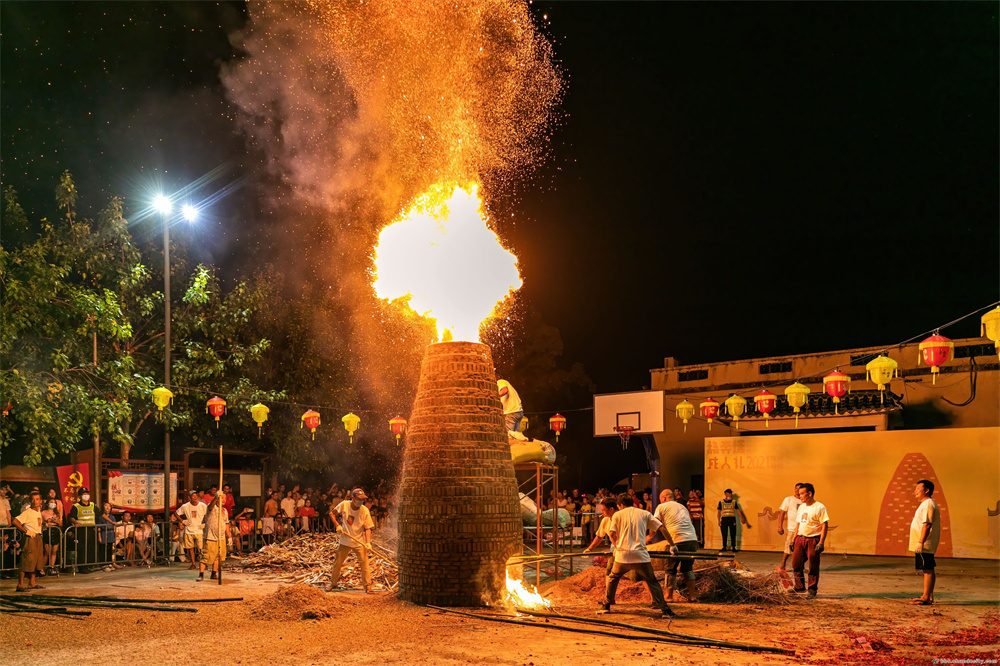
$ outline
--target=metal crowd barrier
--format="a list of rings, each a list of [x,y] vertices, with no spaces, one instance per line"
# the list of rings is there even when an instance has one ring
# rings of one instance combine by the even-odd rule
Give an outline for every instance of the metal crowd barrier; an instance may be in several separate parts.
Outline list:
[[[18,567],[18,562],[20,549],[23,544],[23,536],[19,529],[12,526],[0,527],[0,541],[2,541],[2,551],[0,551],[0,572],[16,571]]]

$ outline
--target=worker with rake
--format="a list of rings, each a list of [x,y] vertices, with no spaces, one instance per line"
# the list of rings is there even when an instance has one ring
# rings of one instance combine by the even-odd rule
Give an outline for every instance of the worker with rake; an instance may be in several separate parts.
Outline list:
[[[661,522],[649,512],[634,507],[632,497],[624,493],[617,497],[619,510],[611,520],[609,538],[615,546],[614,555],[615,562],[607,582],[606,597],[598,612],[609,612],[611,605],[615,603],[615,597],[620,579],[630,571],[634,571],[642,581],[647,582],[655,606],[662,611],[662,617],[668,618],[676,616],[665,601],[662,589],[654,574],[649,553],[646,548],[646,538],[649,531],[661,531],[666,537],[666,532]]]
[[[332,591],[339,581],[341,569],[350,552],[354,552],[360,564],[364,589],[366,593],[371,593],[371,578],[368,555],[371,548],[372,531],[374,524],[368,508],[363,504],[367,497],[361,488],[354,488],[351,492],[348,500],[344,500],[332,508],[329,514],[335,525],[336,531],[340,533],[339,544],[335,564],[327,590]]]

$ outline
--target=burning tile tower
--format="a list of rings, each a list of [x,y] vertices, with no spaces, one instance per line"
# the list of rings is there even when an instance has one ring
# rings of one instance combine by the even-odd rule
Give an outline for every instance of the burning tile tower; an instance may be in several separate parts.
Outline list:
[[[500,602],[505,588],[505,566],[509,557],[520,553],[520,521],[517,486],[499,399],[491,351],[486,345],[470,342],[445,342],[429,345],[423,358],[418,389],[407,431],[399,509],[399,543],[398,554],[400,598],[416,603],[452,606],[480,606]]]

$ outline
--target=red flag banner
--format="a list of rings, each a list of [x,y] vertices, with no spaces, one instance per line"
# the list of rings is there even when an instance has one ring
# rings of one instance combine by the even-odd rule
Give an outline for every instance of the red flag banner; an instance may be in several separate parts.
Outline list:
[[[59,484],[61,497],[67,512],[70,506],[78,501],[78,492],[81,487],[90,488],[90,467],[89,463],[79,463],[79,464],[60,466],[56,468]]]

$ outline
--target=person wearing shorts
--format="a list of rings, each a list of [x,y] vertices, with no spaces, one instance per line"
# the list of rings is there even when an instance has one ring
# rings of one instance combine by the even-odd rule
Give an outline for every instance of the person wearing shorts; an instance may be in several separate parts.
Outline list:
[[[207,512],[206,506],[200,502],[198,491],[190,491],[190,501],[179,508],[176,513],[183,522],[184,527],[183,544],[184,549],[188,552],[190,564],[189,569],[197,569],[195,550],[201,551],[203,547],[204,520]]]
[[[13,526],[23,533],[26,537],[19,561],[19,580],[16,590],[21,592],[33,589],[43,589],[36,582],[36,574],[44,567],[44,547],[42,541],[42,519],[40,511],[42,501],[39,493],[33,491],[29,497],[30,505],[23,510],[13,521]],[[25,585],[26,576],[29,584]]]
[[[208,506],[206,546],[202,551],[197,581],[203,581],[206,565],[212,568],[211,579],[217,579],[220,567],[226,558],[226,526],[230,522],[224,508],[226,494],[221,492],[216,495]]]
[[[783,555],[779,569],[785,571],[787,560],[793,553],[795,537],[795,526],[797,523],[797,514],[801,501],[798,497],[799,488],[801,487],[801,483],[796,483],[793,490],[793,494],[785,498],[780,506],[777,516],[778,528],[778,535],[785,534],[785,541]]]
[[[936,581],[936,565],[934,556],[940,539],[940,514],[937,504],[931,497],[934,491],[934,483],[928,480],[919,480],[914,489],[914,497],[921,502],[916,511],[910,527],[910,536],[909,549],[915,553],[915,569],[923,573],[923,594],[919,597],[912,599],[910,603],[916,605],[933,605],[933,594]]]

